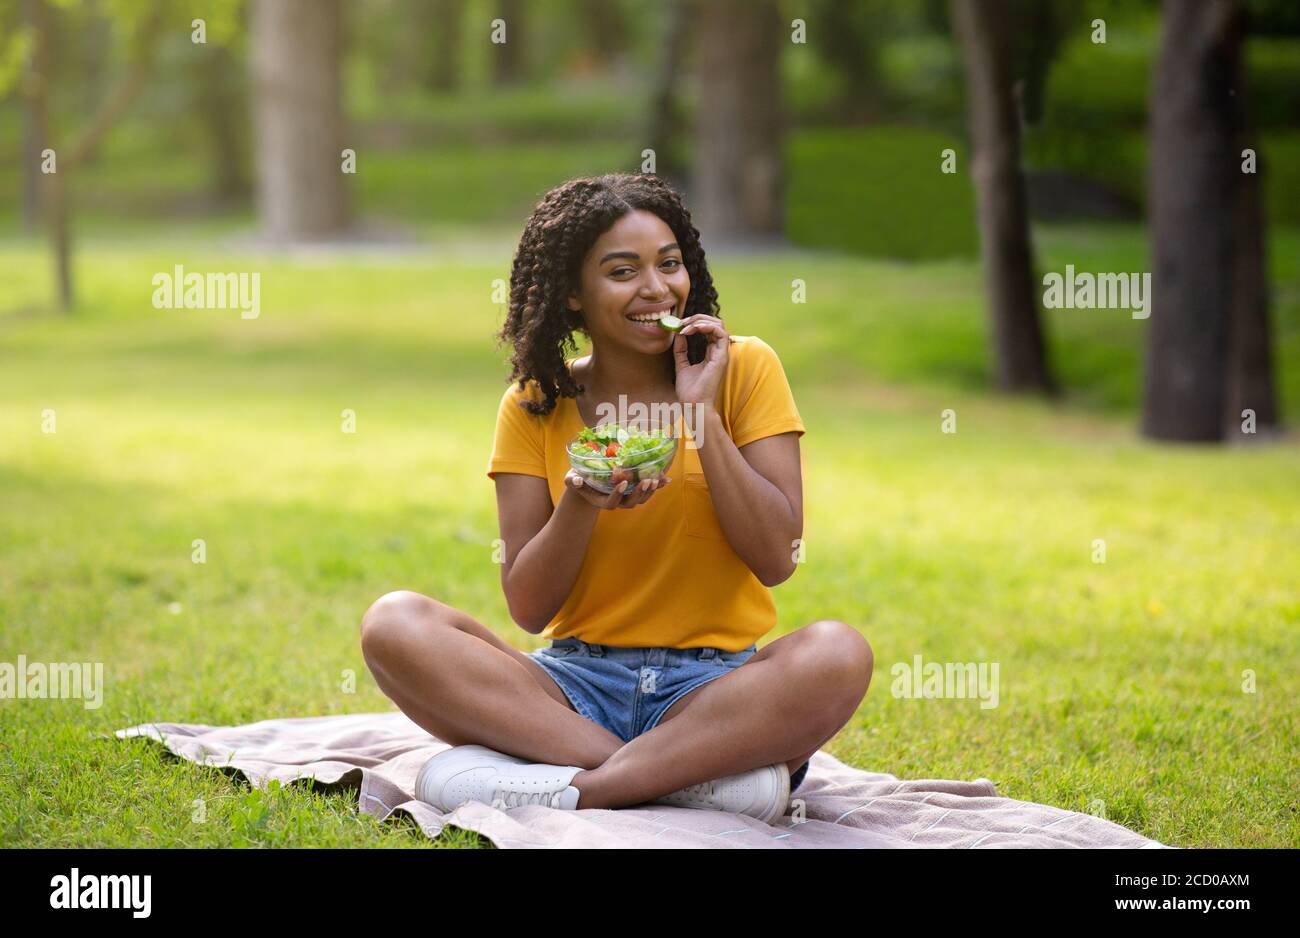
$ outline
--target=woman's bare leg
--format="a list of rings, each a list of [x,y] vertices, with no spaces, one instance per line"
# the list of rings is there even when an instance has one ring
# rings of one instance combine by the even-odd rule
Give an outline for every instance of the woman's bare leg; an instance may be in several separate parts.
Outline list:
[[[571,783],[580,790],[579,808],[613,808],[646,802],[687,786],[783,761],[794,770],[850,720],[868,689],[873,663],[870,646],[860,633],[844,623],[828,620],[817,622],[767,644],[734,671],[703,686],[679,701],[655,728],[621,747],[600,765],[577,774]]]
[[[621,747],[624,740],[574,711],[564,694],[542,667],[461,611],[417,592],[399,591],[383,596],[368,609],[361,623],[361,641],[364,658],[381,689],[415,723],[451,745],[478,744],[534,762],[595,768]]]

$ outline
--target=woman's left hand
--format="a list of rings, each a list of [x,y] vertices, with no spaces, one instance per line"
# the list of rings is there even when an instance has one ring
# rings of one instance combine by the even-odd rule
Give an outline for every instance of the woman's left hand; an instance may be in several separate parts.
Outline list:
[[[729,357],[729,336],[719,318],[704,314],[696,314],[685,319],[683,327],[674,339],[673,348],[676,371],[676,391],[679,401],[712,405],[725,373]],[[705,335],[709,342],[704,360],[697,364],[688,364],[686,336],[691,334]]]

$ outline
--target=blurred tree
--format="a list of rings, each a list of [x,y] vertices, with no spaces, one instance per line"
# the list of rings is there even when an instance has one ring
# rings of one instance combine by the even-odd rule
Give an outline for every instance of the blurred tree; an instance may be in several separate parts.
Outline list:
[[[348,54],[364,62],[376,95],[385,98],[398,94],[417,84],[423,63],[420,58],[426,53],[432,7],[428,0],[364,0],[364,15],[357,16],[348,35]]]
[[[247,156],[248,145],[249,107],[242,78],[243,72],[231,49],[211,41],[197,48],[190,62],[190,77],[194,110],[201,124],[207,144],[212,194],[218,204],[227,205],[243,202],[253,193]]]
[[[1024,123],[1030,125],[1039,123],[1043,115],[1047,80],[1052,64],[1059,52],[1064,38],[1073,30],[1086,25],[1080,0],[1056,0],[1052,3],[1043,3],[1038,0],[1009,0],[1009,25],[1015,25],[1011,45],[1012,73],[1017,89],[1017,98]]]
[[[528,30],[524,15],[525,5],[523,0],[497,0],[498,13],[493,17],[503,19],[506,25],[505,42],[492,45],[492,82],[499,87],[520,83],[525,77],[527,58],[526,45]]]
[[[426,87],[434,91],[446,93],[454,91],[460,83],[460,57],[462,25],[464,20],[465,6],[464,0],[414,0],[415,5],[430,12],[429,20],[422,18],[417,21],[425,24],[426,36],[432,40],[428,61],[424,68]]]
[[[971,173],[977,196],[982,263],[988,296],[996,385],[1005,391],[1053,392],[1034,276],[1027,207],[1020,151],[1020,115],[1014,91],[1011,58],[1012,40],[1016,27],[1005,0],[951,0],[951,19],[961,48],[966,77],[967,105],[972,146]]]
[[[879,42],[888,29],[891,10],[887,0],[813,0],[807,17],[811,25],[809,39],[820,56],[838,72],[842,79],[836,108],[841,119],[851,122],[872,120],[879,115],[883,97],[879,61]]]
[[[948,0],[921,0],[919,7],[920,18],[925,27],[931,32],[948,34],[951,30],[949,13]]]
[[[627,43],[626,24],[623,11],[614,0],[579,0],[578,15],[586,32],[587,46],[596,64],[604,69],[610,67],[626,49]]]
[[[1236,147],[1236,108],[1231,92],[1240,68],[1242,12],[1235,2],[1206,3],[1201,0],[1164,0],[1160,45],[1152,86],[1150,109],[1149,211],[1154,266],[1152,315],[1147,330],[1143,433],[1151,438],[1187,441],[1221,440],[1227,393],[1227,348],[1234,267],[1234,205],[1239,193],[1240,154]]]
[[[25,233],[34,234],[38,229],[41,210],[40,201],[41,175],[39,170],[42,145],[40,133],[40,117],[36,111],[34,98],[24,98],[22,110],[21,171],[21,191],[20,214],[22,227]]]
[[[376,93],[385,97],[415,90],[447,93],[455,90],[461,81],[462,33],[466,0],[365,0],[364,15],[356,18],[348,38],[349,52],[365,62],[374,75]]]
[[[783,144],[784,124],[780,87],[780,52],[788,38],[776,0],[709,0],[701,4],[696,28],[699,68],[699,102],[696,115],[694,180],[696,213],[713,234],[739,239],[780,235],[783,230]]]
[[[1280,423],[1272,362],[1272,332],[1270,323],[1265,226],[1260,177],[1255,173],[1240,173],[1234,188],[1234,264],[1228,336],[1227,400],[1225,406],[1225,429],[1230,438],[1241,436],[1244,411],[1254,412],[1256,433],[1274,430]]]
[[[647,139],[656,156],[656,173],[677,185],[683,184],[688,170],[682,139],[684,131],[679,95],[684,64],[687,60],[692,33],[690,28],[696,9],[694,0],[668,0],[665,11],[664,26],[653,84]]]
[[[36,95],[29,91],[20,95],[21,125],[21,185],[20,214],[23,230],[30,235],[37,231],[41,212],[40,195],[42,176],[40,171],[41,151],[44,146],[41,136],[41,116],[38,111]],[[31,55],[30,48],[36,34],[40,15],[36,6],[42,0],[22,0],[20,11],[5,8],[5,30],[0,34],[8,37],[0,45],[0,58],[10,66],[0,78],[0,94],[17,79],[17,63],[26,62]]]
[[[1245,12],[1248,18],[1248,31],[1251,35],[1292,38],[1300,37],[1300,5],[1291,0],[1245,0]]]
[[[1238,155],[1248,148],[1256,154],[1256,172],[1235,172],[1234,189],[1232,294],[1229,318],[1225,432],[1229,439],[1241,437],[1243,413],[1248,410],[1255,414],[1255,433],[1265,433],[1281,425],[1273,369],[1266,221],[1263,203],[1261,174],[1267,170],[1260,162],[1260,147],[1251,106],[1253,98],[1243,55],[1237,55],[1233,92]],[[1244,31],[1253,33],[1259,15],[1269,12],[1259,10],[1257,5],[1245,7]],[[1275,28],[1273,20],[1264,19],[1264,28]]]
[[[337,234],[348,226],[349,209],[342,165],[345,132],[342,99],[341,64],[344,41],[341,0],[251,0],[250,39],[258,211],[266,236],[279,241],[308,240]]]
[[[112,23],[104,14],[96,0],[85,0],[84,7],[87,15],[80,18],[76,29],[58,37],[61,46],[55,56],[64,63],[61,78],[66,77],[73,80],[81,103],[77,110],[82,113],[90,113],[101,104],[106,89],[110,66],[109,53],[112,47]],[[53,0],[56,6],[60,5],[59,0]]]
[[[120,82],[99,98],[99,105],[65,146],[60,141],[55,112],[53,89],[57,67],[53,54],[55,39],[54,11],[46,0],[31,0],[25,11],[32,41],[28,61],[25,88],[41,148],[54,151],[53,172],[42,172],[41,204],[55,262],[57,292],[60,309],[68,312],[75,302],[71,262],[70,179],[83,166],[144,89],[152,70],[155,41],[163,20],[163,0],[146,3],[130,3],[121,0],[110,7],[114,25],[122,32],[127,50],[128,67]],[[59,14],[85,17],[86,6],[65,2],[59,5]]]

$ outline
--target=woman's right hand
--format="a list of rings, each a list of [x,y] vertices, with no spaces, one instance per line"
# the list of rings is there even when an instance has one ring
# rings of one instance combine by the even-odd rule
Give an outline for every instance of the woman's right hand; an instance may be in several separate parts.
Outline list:
[[[564,479],[565,488],[596,508],[604,509],[633,508],[646,503],[658,488],[669,483],[672,479],[644,480],[630,487],[628,482],[623,482],[611,493],[605,494],[584,483],[582,476],[570,468]]]

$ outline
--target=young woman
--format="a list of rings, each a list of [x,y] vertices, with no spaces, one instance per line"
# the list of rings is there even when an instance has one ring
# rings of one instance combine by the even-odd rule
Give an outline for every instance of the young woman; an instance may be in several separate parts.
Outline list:
[[[851,718],[866,693],[872,670],[871,647],[857,630],[837,620],[817,621],[758,648],[756,642],[777,624],[770,588],[792,575],[804,524],[799,437],[805,431],[776,353],[758,337],[728,335],[698,233],[678,195],[655,175],[613,174],[567,181],[546,194],[529,219],[514,259],[508,313],[500,337],[513,346],[511,384],[501,399],[488,474],[495,482],[504,559],[500,576],[511,616],[526,631],[552,639],[550,646],[526,655],[465,613],[420,593],[401,591],[382,596],[365,614],[360,635],[364,656],[379,685],[412,720],[453,747],[430,760],[417,779],[417,796],[446,812],[471,799],[500,805],[543,804],[558,808],[611,808],[649,802],[731,811],[770,820],[784,814],[813,754]],[[693,433],[680,442],[665,478],[600,494],[569,468],[566,444],[610,409],[679,407]],[[656,323],[666,313],[685,320],[677,335]],[[577,331],[590,338],[591,353],[575,359]]]

